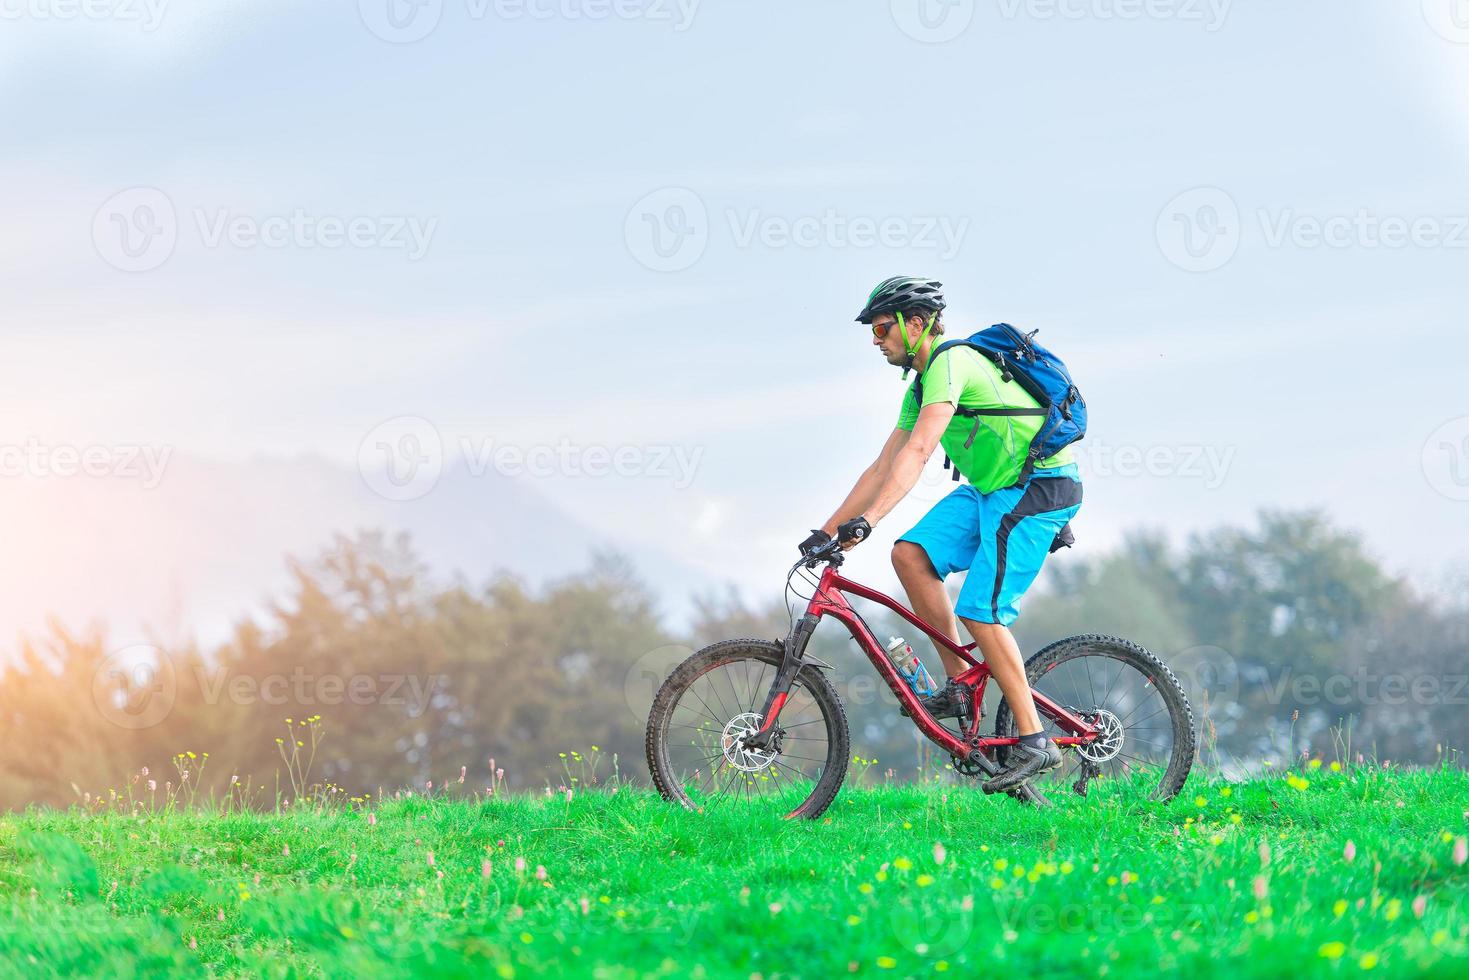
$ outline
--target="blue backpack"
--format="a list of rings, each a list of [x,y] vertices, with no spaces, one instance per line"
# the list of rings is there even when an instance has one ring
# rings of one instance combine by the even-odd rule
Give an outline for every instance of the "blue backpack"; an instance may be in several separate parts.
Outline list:
[[[1004,381],[1014,380],[1038,402],[1040,408],[974,409],[958,407],[955,414],[977,419],[964,447],[971,446],[979,427],[978,416],[1044,416],[1045,420],[1031,442],[1020,474],[1013,486],[1028,480],[1036,464],[1084,437],[1087,424],[1086,404],[1064,363],[1047,349],[1033,341],[1036,331],[1023,334],[1012,325],[1001,323],[976,333],[967,338],[949,341],[939,345],[929,357],[929,366],[945,350],[958,346],[972,347],[997,365]],[[916,405],[922,406],[922,374],[913,384]],[[961,479],[957,467],[953,467],[953,480]],[[946,453],[944,467],[951,468],[951,462]]]

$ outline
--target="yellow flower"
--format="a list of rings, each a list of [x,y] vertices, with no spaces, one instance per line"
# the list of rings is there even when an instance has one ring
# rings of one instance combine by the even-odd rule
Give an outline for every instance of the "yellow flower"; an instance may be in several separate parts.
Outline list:
[[[1346,947],[1344,943],[1339,941],[1332,941],[1320,945],[1318,953],[1321,957],[1334,960],[1339,959],[1345,952]]]
[[[1259,920],[1259,914],[1254,909],[1245,914],[1244,919],[1245,923],[1253,924]]]
[[[522,943],[529,944],[533,943],[534,940],[532,935],[527,932],[522,932],[519,937]]]
[[[887,874],[885,871],[879,870],[875,875],[876,880],[881,881],[887,881]]]
[[[1289,786],[1300,791],[1306,790],[1309,785],[1308,781],[1292,773],[1287,776],[1287,782]]]
[[[1220,795],[1227,798],[1232,796],[1232,786],[1225,786],[1220,789]]]
[[[1329,769],[1333,772],[1340,772],[1342,768],[1339,761],[1334,761],[1330,764]]]
[[[1116,886],[1119,879],[1115,876],[1108,876],[1106,882],[1108,886]]]
[[[912,865],[911,861],[905,857],[898,857],[893,863],[897,869],[905,871],[911,869]]]
[[[1372,952],[1368,952],[1361,957],[1359,961],[1359,967],[1364,970],[1369,970],[1374,968],[1378,962],[1378,955]]]
[[[1069,861],[1063,861],[1060,865],[1060,872],[1064,875],[1069,875],[1074,869],[1074,865]]]
[[[1309,763],[1309,768],[1312,770],[1317,770],[1321,767],[1322,763],[1320,759],[1311,759]]]
[[[1443,843],[1448,843],[1453,841],[1453,834],[1447,831],[1443,831],[1441,835],[1441,839]]]
[[[1401,909],[1401,901],[1395,898],[1388,903],[1384,913],[1384,916],[1387,921],[1393,921],[1399,917]]]
[[[877,966],[883,969],[893,969],[896,965],[896,961],[893,957],[887,956],[879,956],[876,960]]]
[[[1206,797],[1202,795],[1197,795],[1195,801],[1196,806],[1201,808],[1206,806],[1208,801]]]
[[[1333,905],[1333,912],[1335,917],[1341,917],[1345,912],[1348,906],[1348,902],[1344,899],[1338,899]]]
[[[1152,904],[1163,904],[1165,901],[1164,896],[1160,895],[1155,895],[1152,899]]]
[[[1023,865],[1017,865],[1012,870],[1013,877],[1018,878],[1026,876],[1026,870]]]
[[[908,830],[912,829],[912,823],[905,821],[902,826],[904,830]]]
[[[1238,824],[1242,822],[1242,817],[1238,813],[1230,814],[1230,819],[1233,824]]]
[[[871,894],[873,890],[873,886],[869,883],[863,882],[858,887],[859,892],[865,895],[867,894]]]
[[[934,879],[933,876],[926,874],[920,874],[916,880],[916,884],[920,887],[926,887],[934,883]]]
[[[996,871],[1004,871],[1008,866],[1008,861],[1001,857],[994,862],[993,866]]]
[[[948,962],[944,960],[939,960],[934,965],[935,972],[945,972],[948,970],[949,966]]]
[[[846,922],[850,926],[854,926],[860,923],[861,921],[860,917],[854,914],[847,916]]]
[[[993,877],[990,882],[992,889],[997,890],[1003,889],[1004,885],[1003,880],[998,877]]]

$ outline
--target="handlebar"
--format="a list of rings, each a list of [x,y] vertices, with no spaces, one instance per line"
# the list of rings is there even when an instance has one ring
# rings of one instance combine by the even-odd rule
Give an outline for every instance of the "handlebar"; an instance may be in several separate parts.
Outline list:
[[[808,568],[813,568],[823,560],[839,567],[846,558],[840,542],[837,538],[833,538],[825,544],[805,554],[793,567],[792,571],[803,565]]]

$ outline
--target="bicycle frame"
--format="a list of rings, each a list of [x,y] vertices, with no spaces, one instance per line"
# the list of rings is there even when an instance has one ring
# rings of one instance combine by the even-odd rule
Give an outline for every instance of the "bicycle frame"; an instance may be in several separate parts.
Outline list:
[[[982,701],[991,672],[986,664],[971,655],[978,643],[960,646],[893,598],[838,574],[839,559],[827,565],[800,621],[785,640],[786,647],[781,667],[766,699],[761,729],[747,744],[761,746],[777,723],[796,673],[805,665],[804,650],[821,617],[832,616],[843,623],[924,736],[960,760],[988,762],[987,753],[995,747],[1017,744],[1017,737],[979,737],[978,730],[982,716],[977,707],[961,739],[938,723],[923,706],[919,697],[902,678],[887,653],[843,593],[848,593],[883,605],[920,629],[936,643],[971,665],[955,679],[974,686],[976,706]],[[1058,746],[1083,745],[1097,738],[1096,728],[1036,690],[1031,690],[1038,712],[1067,734],[1053,739]]]

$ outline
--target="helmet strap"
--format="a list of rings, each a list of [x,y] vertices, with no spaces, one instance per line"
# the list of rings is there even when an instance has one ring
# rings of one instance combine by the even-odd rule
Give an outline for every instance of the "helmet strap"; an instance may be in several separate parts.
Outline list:
[[[930,317],[916,344],[910,345],[907,336],[903,312],[899,311],[895,313],[898,327],[904,339],[907,361],[901,378],[906,381],[914,359],[922,347],[938,317],[937,311]]]

